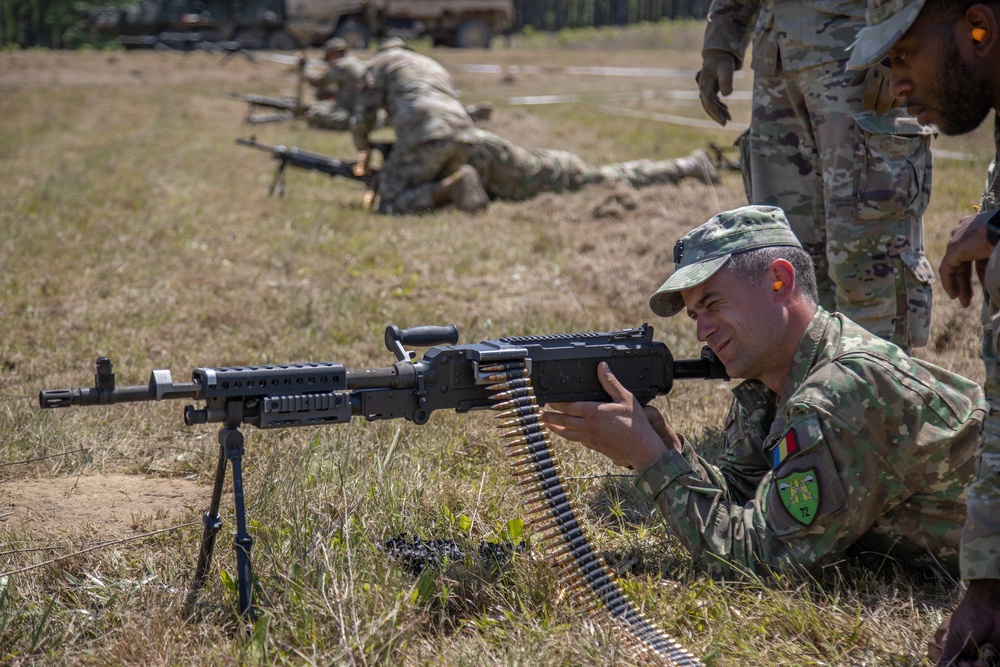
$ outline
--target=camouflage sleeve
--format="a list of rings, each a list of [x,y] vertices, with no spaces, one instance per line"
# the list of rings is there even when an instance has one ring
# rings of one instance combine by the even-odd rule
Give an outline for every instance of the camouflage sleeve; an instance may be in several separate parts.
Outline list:
[[[356,147],[360,150],[365,150],[372,147],[367,135],[376,127],[377,119],[377,112],[385,106],[385,88],[376,78],[371,67],[360,80],[352,127],[352,135]]]
[[[770,462],[764,454],[764,443],[768,435],[768,426],[774,419],[773,395],[760,388],[753,392],[753,387],[761,387],[759,383],[747,381],[733,391],[742,395],[742,400],[733,400],[724,425],[725,449],[718,459],[718,466],[726,481],[733,498],[741,502],[752,500],[761,481],[770,471]],[[744,392],[744,387],[752,390]]]
[[[982,355],[985,367],[985,393],[990,409],[983,426],[984,442],[981,453],[977,480],[969,488],[967,498],[967,518],[962,537],[960,556],[960,572],[963,580],[1000,578],[1000,360],[997,353],[997,328],[1000,323],[1000,310],[992,297],[984,299],[982,318],[983,328]],[[999,251],[995,251],[990,263],[995,262]],[[984,204],[990,204],[984,197]]]
[[[635,479],[638,490],[653,499],[671,527],[688,549],[718,575],[807,566],[842,552],[871,526],[886,504],[885,491],[872,492],[886,487],[875,482],[882,476],[885,464],[874,455],[874,449],[852,430],[827,423],[816,412],[798,417],[775,447],[784,456],[777,468],[764,476],[753,499],[745,503],[729,500],[728,490],[718,474],[705,474],[713,468],[706,463],[672,451],[663,456]],[[858,453],[849,470],[837,470],[829,441],[831,432],[836,432],[836,449]],[[853,480],[853,493],[844,488],[844,479]]]
[[[962,538],[960,561],[961,575],[964,580],[1000,578],[1000,361],[997,349],[998,326],[1000,326],[1000,304],[993,296],[1000,288],[990,282],[996,276],[988,271],[982,317],[983,329],[982,352],[985,368],[985,392],[990,408],[983,427],[984,441],[977,480],[968,490],[967,505],[968,515]],[[994,117],[994,129],[997,157],[989,168],[982,205],[983,211],[1000,208],[1000,183],[998,176],[1000,157],[1000,113]],[[995,250],[990,265],[997,263],[999,250]]]
[[[1000,449],[998,440],[989,440],[985,445],[981,456],[978,480],[969,487],[967,499],[967,521],[963,532],[960,556],[960,568],[962,579],[966,580],[983,579],[1000,579]]]
[[[723,50],[736,56],[738,70],[742,67],[745,53],[752,37],[753,31],[763,0],[713,0],[709,10],[707,24],[703,44],[703,52],[710,50]]]
[[[334,75],[333,68],[327,68],[325,71],[317,75],[307,75],[306,79],[314,88],[321,89],[332,86],[334,83]]]

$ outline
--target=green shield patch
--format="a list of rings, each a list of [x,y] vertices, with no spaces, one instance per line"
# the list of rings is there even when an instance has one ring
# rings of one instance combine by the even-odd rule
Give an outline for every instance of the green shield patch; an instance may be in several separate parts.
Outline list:
[[[776,479],[779,496],[783,505],[793,518],[804,525],[808,526],[815,520],[819,503],[819,487],[815,470],[810,470],[792,473],[786,476]]]

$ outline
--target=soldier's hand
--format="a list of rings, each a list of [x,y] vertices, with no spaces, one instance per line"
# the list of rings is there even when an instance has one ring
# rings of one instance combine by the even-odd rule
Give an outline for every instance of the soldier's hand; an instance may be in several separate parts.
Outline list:
[[[950,298],[959,300],[963,307],[967,307],[971,302],[973,293],[972,276],[973,268],[982,284],[986,263],[995,248],[986,239],[986,221],[991,216],[987,213],[963,217],[953,230],[939,269],[943,287]]]
[[[696,74],[696,81],[699,87],[701,103],[707,114],[718,123],[724,126],[731,118],[731,114],[726,104],[720,100],[719,95],[728,96],[733,92],[733,77],[736,67],[736,58],[732,53],[716,49],[710,49],[703,52],[703,61],[701,70]]]
[[[950,618],[944,621],[929,646],[928,655],[938,667],[987,667],[998,664],[999,654],[996,647],[1000,645],[1000,579],[971,580],[966,596]]]
[[[680,450],[680,440],[655,408],[644,408],[613,374],[605,361],[598,365],[597,373],[602,386],[611,398],[613,402],[593,402],[549,403],[542,420],[556,434],[571,441],[579,442],[611,459],[614,463],[640,470],[646,467],[665,453],[670,445]]]
[[[371,148],[367,149],[363,149],[359,151],[358,158],[352,170],[354,175],[357,177],[361,177],[367,175],[370,171]]]
[[[904,102],[904,98],[898,98],[893,96],[890,91],[890,81],[891,67],[890,60],[887,58],[864,71],[864,78],[862,100],[865,108],[874,111],[878,114],[885,114],[890,110],[899,106]]]

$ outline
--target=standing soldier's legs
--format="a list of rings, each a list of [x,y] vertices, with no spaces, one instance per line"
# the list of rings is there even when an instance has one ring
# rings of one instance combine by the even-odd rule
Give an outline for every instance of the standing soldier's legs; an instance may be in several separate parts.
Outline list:
[[[855,73],[844,70],[843,63],[812,69],[826,69],[820,75],[805,77],[800,82],[816,102],[810,106],[822,161],[826,195],[827,256],[831,280],[835,287],[837,309],[868,330],[907,349],[926,345],[929,335],[933,271],[924,255],[922,217],[929,201],[931,180],[930,134],[901,109],[880,116],[862,109],[862,83],[855,83]]]
[[[821,305],[831,311],[835,309],[835,289],[829,277],[826,250],[826,233],[822,191],[822,170],[818,148],[814,140],[814,127],[805,95],[792,79],[787,79],[779,72],[776,76],[757,73],[754,78],[752,118],[750,128],[742,145],[749,154],[742,156],[744,164],[749,164],[752,191],[747,193],[750,204],[779,206],[783,209],[792,229],[814,261]]]

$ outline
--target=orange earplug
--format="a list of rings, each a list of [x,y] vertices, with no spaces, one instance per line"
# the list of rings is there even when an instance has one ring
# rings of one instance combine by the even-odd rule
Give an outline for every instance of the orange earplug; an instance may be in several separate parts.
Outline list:
[[[971,35],[974,42],[977,43],[981,42],[987,35],[987,30],[983,28],[975,28],[971,30]]]
[[[783,288],[784,284],[782,280],[777,280],[773,282],[773,287],[774,291],[779,291]]]

